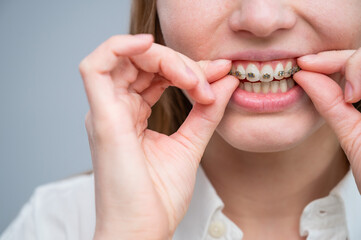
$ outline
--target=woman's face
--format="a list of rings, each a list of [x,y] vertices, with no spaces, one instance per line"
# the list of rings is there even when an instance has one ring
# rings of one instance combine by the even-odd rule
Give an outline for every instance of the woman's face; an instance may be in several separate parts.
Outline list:
[[[361,42],[361,0],[330,0],[326,2],[322,0],[203,0],[157,0],[157,8],[163,35],[166,45],[197,61],[202,60],[213,60],[223,58],[233,60],[234,71],[242,64],[249,79],[245,79],[249,93],[237,89],[226,109],[224,117],[216,130],[228,143],[236,148],[247,151],[260,152],[280,151],[289,149],[301,143],[324,124],[323,120],[315,109],[308,96],[302,91],[296,91],[290,86],[282,93],[276,88],[282,81],[266,83],[269,79],[258,80],[258,85],[251,82],[256,80],[250,72],[258,74],[257,69],[262,77],[267,71],[262,67],[269,65],[274,70],[273,74],[278,74],[278,60],[283,59],[283,67],[300,56],[327,50],[350,49],[360,48]],[[271,94],[271,84],[275,86],[274,91],[279,93],[276,99],[286,98],[279,108],[276,103],[270,103],[267,99],[268,108],[256,100],[264,98],[263,90]],[[338,73],[330,76],[342,86],[344,81]],[[257,104],[248,104],[254,100]],[[251,63],[256,64],[250,68]],[[253,93],[258,91],[262,93]]]

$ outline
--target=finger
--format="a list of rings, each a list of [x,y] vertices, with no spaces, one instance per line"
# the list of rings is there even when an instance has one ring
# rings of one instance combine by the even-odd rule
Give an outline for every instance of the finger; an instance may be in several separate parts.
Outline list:
[[[95,71],[99,73],[108,73],[114,69],[118,64],[119,57],[130,56],[137,55],[143,53],[149,49],[153,43],[153,39],[152,35],[148,34],[140,34],[138,35],[117,35],[110,38],[103,43],[97,48],[87,57],[84,59],[90,67],[89,72]]]
[[[183,124],[181,126],[171,137],[175,139],[184,145],[195,154],[195,159],[200,160],[205,148],[213,133],[223,116],[226,107],[235,89],[239,86],[239,80],[231,76],[227,76],[211,84],[212,89],[215,93],[216,99],[214,103],[207,105],[203,105],[199,103],[195,103],[190,113]]]
[[[137,79],[134,83],[130,84],[129,88],[127,88],[131,91],[139,93],[143,92],[146,89],[151,85],[155,76],[155,74],[142,71],[138,71]]]
[[[165,89],[170,86],[163,77],[161,82],[159,75],[157,80],[153,80],[154,74],[140,71],[138,75],[138,80],[132,84],[128,87],[141,94],[145,101],[152,107],[160,98]],[[231,65],[231,60],[221,60],[223,59],[212,61],[201,61],[197,62],[198,66],[194,66],[191,60],[183,59],[191,66],[193,70],[196,74],[198,78],[208,82],[207,84],[211,83],[219,79],[224,76],[230,71]],[[199,83],[195,91],[202,91]],[[196,98],[194,96],[190,95],[192,98]],[[197,93],[192,92],[196,95]]]
[[[151,107],[158,101],[165,90],[167,88],[170,86],[169,82],[163,78],[159,76],[153,80],[153,81],[151,86],[143,91],[143,92],[139,94],[142,96],[143,100],[147,102],[147,104]]]
[[[358,160],[354,157],[361,148],[361,113],[356,110],[353,105],[345,102],[343,96],[342,90],[336,82],[324,74],[309,72],[303,70],[293,75],[294,80],[302,87],[311,99],[317,110],[324,118],[337,135],[341,145],[350,159]]]
[[[211,92],[214,97],[214,93],[211,89],[209,84],[223,77],[228,74],[231,68],[231,61],[229,60],[220,59],[212,61],[210,60],[205,60],[197,62],[194,61],[188,57],[180,53],[177,53],[183,60],[192,70],[197,76],[200,81],[196,87],[188,92],[190,97],[193,99],[196,99],[204,93],[207,92]]]
[[[131,57],[132,62],[140,69],[144,71],[153,73],[157,73],[166,79],[168,79],[171,84],[172,85],[185,90],[196,91],[198,84],[201,84],[205,81],[201,81],[193,70],[195,68],[183,61],[183,59],[173,50],[164,46],[156,44],[153,44],[151,48],[143,54]],[[191,97],[194,97],[195,101],[199,102],[203,104],[208,104],[214,101],[214,97],[210,89],[204,91],[198,92],[200,94],[195,94]]]
[[[197,62],[198,67],[193,65],[192,60],[188,63],[187,59],[182,59],[187,61],[187,64],[191,66],[193,70],[196,74],[198,78],[203,80],[209,82],[208,84],[220,79],[220,78],[224,76],[230,71],[231,67],[231,61],[222,59],[213,61],[201,61]],[[138,93],[140,93],[147,89],[147,96],[151,94],[151,89],[157,89],[157,93],[161,92],[161,90],[166,88],[170,85],[165,83],[166,81],[163,77],[163,81],[164,80],[162,84],[157,83],[156,85],[148,90],[148,89],[155,80],[153,80],[154,74],[145,72],[144,71],[140,71],[137,76],[137,80],[128,87]],[[161,97],[157,94],[150,99],[158,99]],[[202,84],[198,84],[197,89],[198,91],[202,91],[199,86]],[[153,100],[148,103],[152,103],[151,105],[152,107],[155,103]],[[144,93],[141,95],[144,96]],[[193,96],[190,97],[194,98]]]
[[[355,50],[335,50],[333,51],[327,51],[316,54],[309,55],[303,56],[297,59],[297,63],[300,68],[304,70],[321,73],[328,74],[337,73],[335,72],[340,72],[344,75],[343,69],[351,55],[355,53]]]
[[[196,95],[200,94],[202,91],[212,91],[213,96],[214,94],[212,90],[211,90],[210,83],[212,83],[228,74],[231,68],[231,62],[232,61],[228,60],[218,59],[220,60],[211,61],[207,60],[207,61],[194,62],[192,63],[196,65],[191,66],[195,69],[194,71],[201,80],[202,84],[198,84],[197,88],[187,91],[188,95],[193,99],[196,99]]]
[[[212,83],[220,79],[229,73],[231,69],[232,65],[232,61],[231,60],[221,59],[217,59],[219,60],[209,61],[201,61],[197,62],[197,63],[203,71],[209,83]]]
[[[358,102],[361,98],[361,49],[357,50],[347,50],[329,51],[323,52],[313,55],[303,56],[297,60],[298,65],[304,70],[328,74],[339,72],[345,76],[348,83],[345,89],[345,101],[352,103]]]
[[[153,39],[151,36],[145,35],[141,35],[140,37],[129,35],[120,35],[118,36],[114,36],[103,43],[87,57],[83,59],[79,66],[79,70],[82,76],[83,81],[88,100],[89,103],[94,115],[105,110],[107,103],[112,100],[114,93],[114,83],[111,76],[108,74],[119,64],[119,56],[124,55],[140,54],[145,51],[151,46]]]
[[[347,62],[346,67],[346,79],[349,84],[349,89],[347,89],[346,94],[347,92],[346,100],[347,102],[352,103],[358,102],[361,98],[361,49],[359,49],[351,56]]]

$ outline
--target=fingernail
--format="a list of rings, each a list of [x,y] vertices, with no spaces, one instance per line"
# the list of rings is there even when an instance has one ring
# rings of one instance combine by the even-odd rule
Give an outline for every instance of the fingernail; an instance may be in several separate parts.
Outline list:
[[[222,67],[231,63],[231,61],[229,60],[223,59],[219,59],[217,60],[212,61],[211,60],[210,65],[215,68],[218,67]]]
[[[150,34],[137,34],[133,36],[135,37],[142,40],[150,40],[153,36]]]
[[[344,92],[345,91],[344,95],[345,99],[346,102],[350,102],[353,98],[353,88],[349,81],[346,81],[345,88]]]
[[[299,58],[298,59],[298,60],[306,62],[310,62],[314,61],[317,57],[317,56],[316,54],[312,54],[310,55],[306,55]]]

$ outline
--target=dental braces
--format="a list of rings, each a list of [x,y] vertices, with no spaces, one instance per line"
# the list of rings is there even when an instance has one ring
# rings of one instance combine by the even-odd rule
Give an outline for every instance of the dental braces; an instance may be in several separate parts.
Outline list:
[[[278,77],[281,77],[287,74],[288,75],[292,75],[297,72],[301,70],[302,69],[298,66],[293,66],[288,72],[282,71],[280,71],[277,73]],[[231,75],[237,77],[245,78],[246,77],[246,74],[242,74],[238,71],[232,72],[232,69],[229,73],[229,75]],[[267,74],[263,74],[262,78],[264,79],[268,79],[272,76],[270,74],[266,73]],[[250,71],[247,75],[250,78],[254,78],[255,76],[255,74],[251,72]]]

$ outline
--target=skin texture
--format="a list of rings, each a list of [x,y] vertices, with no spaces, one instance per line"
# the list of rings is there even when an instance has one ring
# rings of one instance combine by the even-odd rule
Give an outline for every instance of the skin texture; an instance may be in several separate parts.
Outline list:
[[[360,170],[360,152],[356,146],[360,146],[360,114],[348,103],[344,103],[343,90],[345,83],[345,73],[341,69],[352,68],[346,76],[354,90],[354,96],[344,96],[353,103],[361,98],[361,84],[360,63],[360,51],[356,54],[361,42],[360,17],[361,1],[351,0],[344,2],[333,0],[325,5],[323,1],[276,1],[264,0],[222,1],[218,0],[182,1],[159,0],[157,7],[165,44],[195,60],[224,58],[229,53],[248,50],[287,49],[295,53],[295,57],[324,52],[314,57],[314,62],[299,59],[298,63],[304,70],[296,74],[295,79],[307,93],[301,101],[283,112],[266,114],[254,114],[236,108],[229,103],[223,117],[208,145],[201,164],[225,204],[224,212],[245,232],[245,239],[264,239],[264,235],[271,239],[298,239],[299,218],[303,209],[310,201],[325,196],[342,178],[348,170],[348,161],[340,147],[340,143],[353,167],[355,178],[359,180]],[[339,118],[346,115],[338,113],[344,113],[351,117],[351,121]],[[345,49],[349,51],[330,51]],[[324,73],[328,76],[313,73]]]
[[[222,211],[243,230],[245,239],[303,239],[299,235],[299,218],[305,205],[315,199],[325,196],[344,176],[350,165],[360,190],[361,182],[361,114],[349,104],[361,99],[361,52],[359,48],[361,32],[357,32],[361,18],[357,10],[361,7],[359,0],[329,1],[326,6],[323,1],[217,0],[180,1],[172,0],[157,0],[157,6],[161,25],[167,47],[154,44],[151,35],[116,35],[107,40],[85,58],[79,66],[90,108],[85,120],[94,170],[96,213],[96,226],[94,239],[172,239],[175,230],[187,211],[194,187],[196,173],[200,163],[226,206]],[[230,99],[239,82],[235,77],[227,75],[231,68],[231,60],[215,60],[234,51],[280,49],[291,49],[299,56],[321,52],[310,59],[303,57],[296,59],[303,70],[295,74],[294,78],[307,94],[299,103],[283,112],[268,114],[252,114],[238,109],[230,104]],[[192,111],[177,132],[168,136],[147,129],[147,121],[152,107],[169,84],[182,89],[194,104]],[[346,80],[350,83],[345,96],[343,89]]]
[[[208,59],[218,59],[226,53],[248,50],[279,49],[290,49],[299,56],[334,49],[354,49],[359,48],[361,41],[361,32],[355,33],[355,29],[359,29],[361,18],[358,13],[361,6],[361,2],[356,0],[344,4],[339,1],[332,1],[326,5],[321,1],[246,1],[212,1],[212,5],[206,0],[196,2],[190,1],[171,1],[159,0],[158,9],[162,30],[166,45],[186,55],[195,60]],[[227,142],[238,149],[257,152],[266,152],[287,150],[303,141],[319,128],[324,123],[309,99],[305,99],[304,103],[284,113],[258,116],[259,114],[240,113],[228,107],[224,117],[217,130]],[[348,14],[336,17],[336,12],[347,12]],[[289,128],[278,131],[284,127],[292,125],[298,128]],[[340,81],[339,76],[335,76],[335,80]]]
[[[103,43],[83,60],[79,66],[90,107],[85,119],[92,159],[95,183],[96,223],[94,239],[142,239],[146,240],[157,239],[171,239],[177,226],[185,214],[190,202],[195,182],[195,175],[205,148],[215,129],[223,115],[225,107],[238,84],[237,80],[230,76],[225,76],[231,67],[231,62],[226,60],[195,62],[183,55],[171,49],[154,43],[152,35],[118,35],[112,37]],[[176,86],[186,91],[196,103],[184,124],[174,135],[167,136],[147,129],[147,120],[151,112],[151,108],[158,100],[168,85]],[[224,91],[215,93],[213,89],[222,87]],[[199,129],[199,123],[205,128]]]

